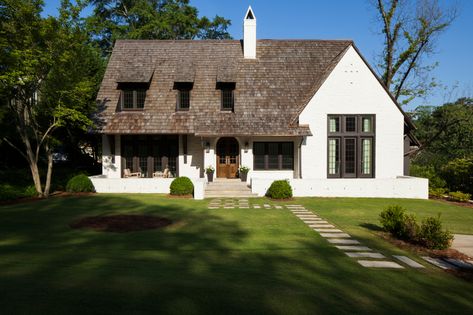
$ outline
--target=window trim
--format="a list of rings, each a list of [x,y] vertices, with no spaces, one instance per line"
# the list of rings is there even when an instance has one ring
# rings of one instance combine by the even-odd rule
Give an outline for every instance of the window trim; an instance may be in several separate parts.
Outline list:
[[[191,102],[191,88],[179,88],[177,90],[176,110],[178,111],[188,111],[190,110]],[[188,107],[181,107],[181,93],[184,93],[182,92],[187,92],[188,94]]]
[[[376,154],[375,150],[376,146],[376,114],[329,114],[327,117],[327,151],[326,172],[327,178],[375,178],[375,172],[376,168],[375,161]],[[336,174],[330,174],[329,163],[329,139],[339,139],[339,167]],[[349,138],[355,139],[355,174],[345,172],[346,159],[345,152],[345,147],[346,139],[351,139]],[[362,141],[364,139],[371,139],[371,174],[363,174],[362,171],[363,154]],[[346,117],[352,117],[356,117],[356,132],[346,132]],[[339,122],[339,131],[335,132],[330,132],[330,118],[334,118],[338,116]],[[363,132],[363,119],[368,117],[371,118],[371,132]]]
[[[295,160],[294,141],[253,141],[253,170],[256,171],[295,171]],[[277,153],[278,161],[278,168],[269,168],[269,163],[268,144],[270,143],[274,143],[278,144],[278,155]],[[286,143],[291,144],[292,154],[292,168],[283,168],[283,161],[282,146]],[[256,167],[256,162],[255,145],[260,143],[264,144],[264,168]]]

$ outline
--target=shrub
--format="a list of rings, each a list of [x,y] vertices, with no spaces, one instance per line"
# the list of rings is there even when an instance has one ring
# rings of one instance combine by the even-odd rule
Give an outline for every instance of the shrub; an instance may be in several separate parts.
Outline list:
[[[31,186],[26,187],[23,194],[26,197],[33,197],[38,196],[38,191],[37,193],[35,186],[33,185],[29,185]]]
[[[432,188],[442,188],[446,186],[447,184],[445,180],[438,173],[433,166],[426,166],[414,164],[412,164],[410,168],[410,175],[413,176],[425,178],[429,179],[429,187]]]
[[[194,188],[194,187],[191,180],[187,177],[176,177],[172,182],[170,186],[170,194],[173,195],[184,195],[193,194]]]
[[[442,226],[439,213],[438,218],[433,217],[429,217],[424,220],[421,225],[419,235],[419,240],[422,245],[430,249],[446,249],[450,247],[453,236],[448,230],[442,232]]]
[[[419,241],[420,227],[415,216],[413,215],[406,215],[404,218],[402,233],[403,233],[402,238],[404,240],[409,241],[413,243],[417,243]]]
[[[462,202],[466,202],[470,200],[471,199],[471,195],[467,193],[459,192],[461,191],[458,191],[454,192],[450,192],[448,195],[448,200]]]
[[[66,191],[71,192],[93,192],[96,190],[95,189],[91,181],[86,175],[82,174],[73,177],[68,181],[66,187]]]
[[[275,199],[287,199],[293,197],[292,188],[287,180],[275,180],[271,185],[267,191],[265,196]]]
[[[17,187],[7,184],[0,184],[0,200],[4,201],[5,200],[11,200],[23,197],[23,193],[22,190]]]
[[[402,238],[404,234],[404,223],[406,216],[405,211],[407,210],[403,207],[398,205],[392,205],[383,210],[380,214],[380,222],[385,230],[389,232],[395,236],[395,237]]]
[[[431,196],[437,198],[442,198],[446,195],[447,191],[447,189],[443,188],[429,188],[429,196]]]
[[[461,191],[469,193],[473,193],[473,159],[463,158],[458,158],[450,161],[442,167],[443,178],[445,178],[448,188],[453,191]]]

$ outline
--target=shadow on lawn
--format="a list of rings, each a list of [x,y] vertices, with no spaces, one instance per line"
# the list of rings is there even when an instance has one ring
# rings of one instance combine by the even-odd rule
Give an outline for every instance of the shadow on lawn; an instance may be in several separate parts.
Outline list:
[[[4,313],[107,314],[150,313],[157,314],[330,314],[353,313],[434,313],[446,308],[454,310],[471,308],[471,302],[461,295],[465,287],[454,288],[436,295],[435,290],[444,290],[445,278],[437,277],[438,283],[431,284],[425,274],[402,271],[381,272],[365,269],[313,233],[307,234],[306,227],[297,230],[297,238],[286,235],[282,224],[267,241],[256,242],[245,221],[226,218],[208,210],[192,207],[198,202],[160,199],[157,203],[141,202],[139,198],[94,196],[85,198],[71,198],[41,203],[35,208],[20,206],[13,209],[1,209],[0,234],[2,241],[11,241],[10,245],[0,242],[0,288],[9,288],[0,295],[0,304]],[[72,230],[67,226],[71,221],[84,215],[136,213],[154,214],[172,219],[176,223],[163,229],[124,234]],[[284,237],[291,240],[279,243],[273,241]],[[410,292],[409,288],[415,288],[417,292]],[[260,210],[263,217],[267,210]],[[270,229],[262,224],[261,229]],[[442,296],[437,301],[433,296]]]

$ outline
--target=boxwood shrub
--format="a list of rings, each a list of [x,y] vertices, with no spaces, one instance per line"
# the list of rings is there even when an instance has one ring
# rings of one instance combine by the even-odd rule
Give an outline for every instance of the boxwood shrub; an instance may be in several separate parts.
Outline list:
[[[287,180],[275,180],[271,185],[267,191],[265,196],[275,199],[287,199],[292,197],[293,195],[292,188]]]
[[[67,192],[95,192],[95,188],[94,188],[93,184],[87,175],[81,174],[73,177],[67,182],[66,189]]]
[[[170,194],[173,195],[186,195],[193,194],[194,188],[192,181],[187,177],[176,177],[172,182],[170,186]]]

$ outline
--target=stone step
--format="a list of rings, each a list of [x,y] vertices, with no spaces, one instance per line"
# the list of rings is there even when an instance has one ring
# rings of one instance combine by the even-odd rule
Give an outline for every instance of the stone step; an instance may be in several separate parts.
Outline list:
[[[238,198],[242,197],[249,198],[257,198],[258,196],[257,194],[253,194],[250,192],[243,192],[227,191],[223,191],[221,192],[206,192],[205,194],[205,198],[227,197],[229,198],[231,197]]]

